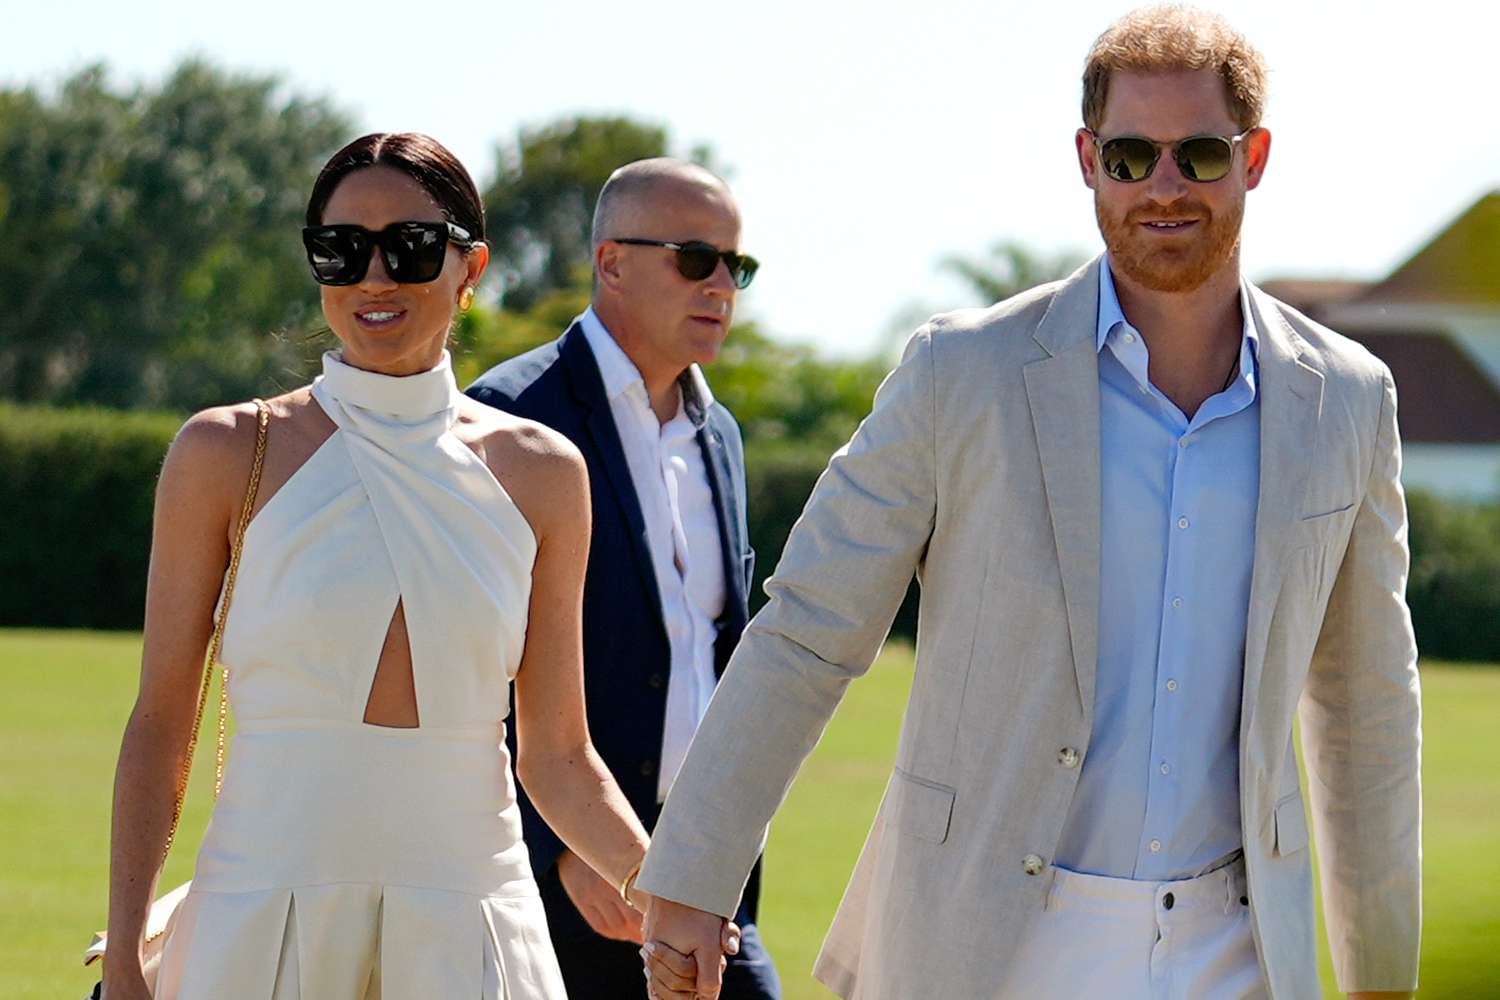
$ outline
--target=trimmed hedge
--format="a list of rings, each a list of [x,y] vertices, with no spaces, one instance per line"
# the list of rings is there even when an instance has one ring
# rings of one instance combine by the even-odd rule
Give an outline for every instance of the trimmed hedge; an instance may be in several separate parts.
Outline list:
[[[750,613],[758,611],[767,601],[763,588],[764,581],[773,572],[791,530],[832,454],[841,443],[825,444],[797,441],[751,441],[746,442],[748,527],[751,543],[756,553],[754,582],[750,596]],[[918,587],[914,580],[892,626],[893,634],[913,640],[916,632]]]
[[[103,410],[23,407],[0,403],[0,626],[139,628],[143,617],[154,490],[162,459],[182,417]],[[1500,504],[1463,504],[1414,492],[1410,497],[1412,568],[1408,597],[1422,654],[1442,659],[1500,661]],[[765,603],[761,584],[773,570],[785,541],[836,444],[801,441],[753,440],[747,443],[750,536],[757,555],[752,611]],[[894,624],[895,633],[910,637],[915,631],[915,585]]]
[[[163,457],[183,418],[171,415],[107,410],[22,407],[0,403],[0,588],[0,625],[57,627],[140,628],[143,617],[155,485]]]
[[[1500,662],[1500,503],[1480,504],[1444,501],[1423,493],[1413,493],[1408,500],[1412,564],[1408,590],[1408,599],[1422,655],[1435,658]]]

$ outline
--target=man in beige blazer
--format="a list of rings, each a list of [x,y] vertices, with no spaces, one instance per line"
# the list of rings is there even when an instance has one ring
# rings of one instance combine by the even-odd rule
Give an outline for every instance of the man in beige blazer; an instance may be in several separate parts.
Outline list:
[[[842,998],[1259,997],[1294,1000],[1319,996],[1308,830],[1291,731],[1298,708],[1338,987],[1354,996],[1403,995],[1416,987],[1420,925],[1419,691],[1414,640],[1403,596],[1408,563],[1393,380],[1378,359],[1243,281],[1237,252],[1244,201],[1267,167],[1271,136],[1260,124],[1266,74],[1258,53],[1216,15],[1159,7],[1127,15],[1096,42],[1086,69],[1078,157],[1108,252],[1072,276],[991,307],[939,316],[915,334],[861,427],[824,472],[767,588],[771,603],[750,623],[668,799],[638,886],[654,896],[645,921],[647,973],[657,1000],[716,996],[719,943],[772,816],[850,682],[868,670],[914,571],[922,586],[915,676],[894,771],[815,973]]]

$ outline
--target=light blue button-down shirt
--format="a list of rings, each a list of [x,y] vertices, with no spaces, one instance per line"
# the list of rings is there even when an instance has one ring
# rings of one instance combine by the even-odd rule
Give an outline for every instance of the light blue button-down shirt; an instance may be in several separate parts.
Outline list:
[[[1147,344],[1122,313],[1107,260],[1100,270],[1098,329],[1102,476],[1099,650],[1092,733],[1055,861],[1065,869],[1113,877],[1158,881],[1193,877],[1241,847],[1238,746],[1245,637],[1258,503],[1260,434],[1256,335],[1242,289],[1241,307],[1246,318],[1237,376],[1224,390],[1206,400],[1190,420],[1149,381]]]

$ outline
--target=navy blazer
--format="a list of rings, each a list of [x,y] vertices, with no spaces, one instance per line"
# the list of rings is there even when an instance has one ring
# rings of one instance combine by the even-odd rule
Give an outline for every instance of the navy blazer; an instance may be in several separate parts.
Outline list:
[[[587,716],[593,744],[643,823],[651,829],[659,812],[657,792],[670,665],[670,649],[643,515],[597,363],[577,322],[561,338],[494,367],[468,387],[467,394],[478,401],[549,426],[567,436],[583,453],[589,474],[592,510],[592,537],[584,589],[583,646]],[[738,425],[728,410],[715,401],[698,433],[719,525],[726,586],[725,609],[716,624],[715,673],[721,675],[746,625],[754,556],[748,541],[743,445]],[[540,880],[551,870],[563,846],[518,785],[518,799],[534,872]],[[740,916],[754,920],[759,886],[759,864],[746,887]],[[574,920],[587,929],[577,912],[548,915],[553,922]],[[513,725],[507,735],[514,759],[515,739]]]

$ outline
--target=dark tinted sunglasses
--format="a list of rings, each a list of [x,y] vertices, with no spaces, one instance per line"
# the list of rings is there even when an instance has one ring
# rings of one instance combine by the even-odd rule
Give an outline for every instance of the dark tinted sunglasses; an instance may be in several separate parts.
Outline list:
[[[1230,172],[1235,148],[1252,130],[1233,136],[1197,135],[1172,143],[1160,143],[1144,137],[1125,136],[1102,140],[1096,134],[1093,139],[1103,169],[1113,180],[1130,183],[1144,180],[1151,175],[1164,149],[1169,150],[1182,175],[1188,180],[1205,183],[1220,180]]]
[[[748,287],[757,272],[758,262],[752,257],[732,251],[722,251],[707,242],[693,241],[683,243],[637,238],[620,238],[612,241],[620,244],[660,247],[675,251],[677,269],[684,278],[694,281],[706,280],[714,273],[720,260],[724,262],[736,287],[742,289]]]
[[[466,249],[475,244],[468,230],[451,222],[395,222],[377,233],[357,225],[329,225],[305,227],[301,233],[314,278],[321,284],[339,286],[356,284],[365,278],[374,248],[380,250],[385,271],[397,283],[425,283],[435,280],[442,271],[449,241]]]

